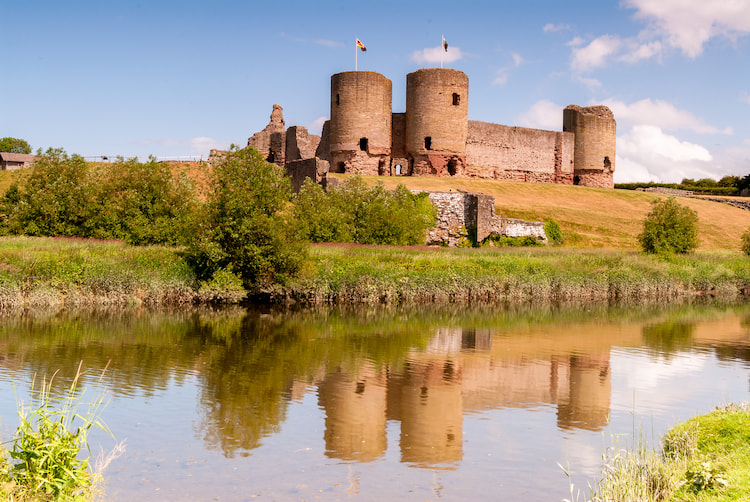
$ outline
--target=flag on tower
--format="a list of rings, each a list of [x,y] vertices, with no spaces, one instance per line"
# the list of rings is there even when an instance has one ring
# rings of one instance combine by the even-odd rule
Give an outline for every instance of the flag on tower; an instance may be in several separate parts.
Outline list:
[[[356,45],[362,52],[366,52],[367,49],[366,48],[364,44],[357,38],[356,41]]]
[[[448,44],[446,40],[443,35],[442,40],[442,42],[445,53],[446,52],[448,51]]]

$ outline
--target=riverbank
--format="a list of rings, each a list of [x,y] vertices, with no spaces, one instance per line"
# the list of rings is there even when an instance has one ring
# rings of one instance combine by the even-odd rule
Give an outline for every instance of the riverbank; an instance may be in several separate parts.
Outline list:
[[[681,298],[688,296],[719,296],[723,298],[741,297],[750,293],[750,259],[737,252],[699,252],[689,255],[660,257],[633,251],[560,248],[455,249],[445,248],[416,248],[338,245],[318,245],[312,247],[308,264],[298,277],[268,293],[271,302],[297,302],[305,304],[410,303],[464,303],[487,302],[633,300]]]
[[[603,477],[591,498],[592,501],[670,500],[689,501],[726,501],[745,500],[750,497],[750,404],[722,406],[707,414],[695,417],[674,427],[664,437],[661,451],[653,451],[639,443],[623,452],[617,444],[612,448],[603,470]]]
[[[525,248],[469,249],[340,245],[313,245],[310,250],[310,257],[300,274],[283,285],[250,295],[250,301],[306,305],[329,304],[394,304],[553,301],[634,301],[672,299],[696,296],[716,296],[729,299],[750,295],[750,259],[738,252],[698,252],[688,255],[661,257],[626,250],[588,250],[568,248]],[[166,305],[219,302],[239,303],[247,296],[238,281],[230,278],[210,284],[199,284],[179,249],[160,246],[134,247],[121,242],[51,238],[3,237],[0,241],[0,307],[24,307],[66,305]]]
[[[200,284],[178,249],[164,246],[129,246],[122,242],[84,239],[21,237],[0,237],[0,308],[13,307],[45,307],[65,305],[169,305],[218,301],[233,303],[240,301],[246,294],[237,281],[216,286]]]

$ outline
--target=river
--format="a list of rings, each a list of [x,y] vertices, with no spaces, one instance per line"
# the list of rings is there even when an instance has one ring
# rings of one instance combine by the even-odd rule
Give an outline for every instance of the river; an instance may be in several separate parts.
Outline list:
[[[692,304],[677,305],[459,306],[442,307],[285,310],[229,308],[225,309],[0,311],[0,438],[10,440],[16,425],[16,401],[28,402],[32,381],[55,373],[54,392],[67,388],[81,360],[83,401],[103,395],[107,404],[100,414],[113,436],[95,429],[90,436],[93,454],[125,440],[126,450],[104,473],[106,500],[361,500],[560,500],[568,498],[583,500],[600,475],[603,454],[615,443],[655,442],[674,424],[724,403],[749,400],[750,354],[750,305]]]

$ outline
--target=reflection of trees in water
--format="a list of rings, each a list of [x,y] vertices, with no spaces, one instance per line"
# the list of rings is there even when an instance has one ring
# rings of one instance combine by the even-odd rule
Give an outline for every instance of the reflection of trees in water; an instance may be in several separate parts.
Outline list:
[[[693,345],[693,333],[695,328],[695,324],[691,322],[673,321],[669,321],[656,324],[645,325],[642,330],[643,341],[644,345],[657,350],[659,354],[667,359],[678,352],[689,350]]]
[[[367,378],[375,378],[388,361],[403,360],[408,349],[423,342],[429,335],[421,330],[409,332],[404,327],[398,332],[378,332],[369,325],[360,332],[351,319],[343,320],[331,318],[328,327],[313,323],[305,316],[248,313],[232,333],[224,329],[216,336],[216,326],[200,325],[187,338],[198,338],[203,349],[201,378],[203,382],[201,399],[202,421],[196,430],[208,444],[220,450],[226,455],[245,454],[260,444],[262,438],[278,430],[285,417],[293,382],[311,382],[317,375],[326,373],[326,368],[338,368],[354,379],[356,392],[357,379],[375,372]]]
[[[115,310],[53,311],[31,314],[20,312],[4,315],[0,327],[0,366],[12,369],[22,369],[40,377],[48,377],[57,372],[54,389],[67,390],[75,374],[79,361],[83,361],[84,374],[81,382],[84,386],[97,380],[105,366],[104,384],[116,394],[132,395],[138,393],[148,396],[165,387],[170,382],[181,383],[193,366],[200,348],[184,343],[184,337],[193,321],[193,314],[189,312],[158,312],[119,309]]]

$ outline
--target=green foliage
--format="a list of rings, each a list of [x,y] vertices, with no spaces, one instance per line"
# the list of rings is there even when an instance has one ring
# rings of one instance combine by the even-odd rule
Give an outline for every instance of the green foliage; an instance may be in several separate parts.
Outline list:
[[[746,255],[750,256],[750,228],[744,232],[741,238],[741,251]]]
[[[158,163],[154,158],[143,164],[134,159],[128,160],[119,159],[114,163],[101,166],[87,163],[78,155],[69,156],[63,149],[51,149],[38,156],[30,176],[21,183],[13,184],[0,201],[3,233],[45,236],[88,237],[108,239],[122,239],[131,244],[178,244],[185,240],[186,226],[194,214],[197,203],[194,189],[185,177],[173,176],[168,165]]]
[[[709,460],[697,463],[686,470],[686,478],[693,491],[696,492],[722,487],[726,487],[728,484],[724,471],[713,466]]]
[[[11,463],[5,479],[12,487],[11,499],[15,498],[33,500],[79,500],[92,485],[94,479],[90,470],[88,458],[78,458],[82,448],[88,449],[87,436],[92,427],[108,430],[98,419],[103,405],[103,395],[89,403],[82,403],[77,387],[81,372],[80,364],[78,371],[69,388],[62,399],[53,397],[51,391],[54,374],[49,381],[44,380],[39,390],[31,388],[35,399],[31,407],[19,406],[19,423],[10,453]],[[87,405],[87,413],[81,414],[78,410],[81,405]]]
[[[0,138],[0,152],[14,153],[23,154],[32,154],[32,149],[29,143],[25,140],[11,137]]]
[[[689,208],[678,204],[673,198],[654,200],[652,210],[645,218],[643,224],[643,232],[637,237],[643,250],[648,253],[686,253],[695,249],[698,245],[697,227],[698,221],[697,214]]]
[[[210,280],[218,270],[230,269],[241,278],[247,286],[256,287],[282,281],[298,272],[306,255],[306,241],[287,206],[291,196],[290,183],[281,167],[267,163],[254,148],[232,149],[214,168],[209,198],[195,222],[187,258],[201,281]]]
[[[541,242],[536,238],[532,236],[520,236],[508,237],[495,234],[492,234],[481,243],[482,247],[492,246],[497,247],[529,247],[542,246]]]
[[[360,176],[353,176],[344,183],[325,192],[310,180],[306,180],[301,189],[294,199],[295,204],[294,211],[296,217],[301,223],[307,238],[314,242],[354,242],[363,244],[416,245],[425,243],[426,230],[436,225],[436,210],[429,200],[427,192],[412,194],[406,187],[400,184],[392,191],[386,190],[381,182],[370,188]]]
[[[553,245],[562,245],[564,242],[564,236],[560,227],[558,223],[554,220],[547,220],[544,225],[544,230],[547,237],[549,243]]]

